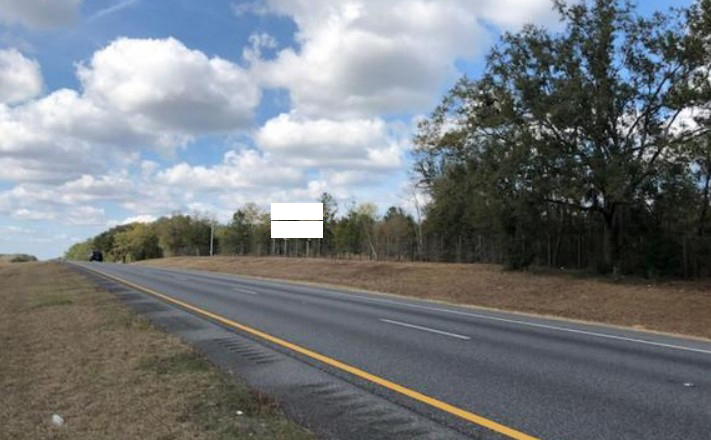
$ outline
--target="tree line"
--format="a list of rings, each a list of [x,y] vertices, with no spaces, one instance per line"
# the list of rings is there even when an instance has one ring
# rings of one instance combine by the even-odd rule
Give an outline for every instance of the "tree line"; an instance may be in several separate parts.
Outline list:
[[[271,240],[268,214],[251,202],[237,210],[229,224],[214,224],[207,218],[178,214],[160,219],[154,223],[118,226],[68,250],[67,258],[83,258],[93,246],[102,250],[112,259],[122,261],[176,255],[209,255],[211,229],[215,253],[227,255],[272,255],[494,263],[521,270],[532,265],[647,276],[697,277],[711,275],[711,0],[700,0],[689,7],[643,17],[630,1],[592,0],[571,3],[553,1],[561,21],[558,32],[528,25],[517,33],[506,33],[488,54],[483,74],[475,79],[464,77],[446,94],[431,115],[420,122],[414,138],[414,178],[421,191],[429,195],[429,202],[413,215],[394,205],[380,217],[374,205],[367,203],[339,206],[331,195],[324,193],[324,238],[319,240]]]
[[[235,211],[230,222],[224,224],[216,222],[205,216],[176,213],[159,219],[151,223],[135,223],[116,226],[91,238],[70,247],[64,255],[67,260],[87,260],[92,250],[101,250],[106,261],[130,262],[148,259],[175,256],[240,255],[277,255],[299,257],[326,257],[413,260],[417,258],[416,243],[416,220],[401,207],[390,207],[382,217],[377,216],[377,207],[370,203],[351,203],[342,215],[338,215],[338,204],[331,194],[325,193],[318,200],[324,204],[324,239],[271,239],[270,215],[254,203],[248,203]]]
[[[420,123],[416,139],[416,174],[433,199],[426,216],[440,237],[442,252],[483,252],[477,240],[482,239],[487,253],[495,248],[493,257],[516,269],[536,264],[594,269],[603,272],[692,277],[709,274],[711,253],[709,213],[709,184],[711,177],[711,1],[701,0],[689,7],[642,17],[631,2],[600,0],[570,3],[555,1],[563,29],[555,33],[533,25],[503,36],[499,44],[489,51],[484,72],[479,79],[463,78],[443,99],[431,116]]]

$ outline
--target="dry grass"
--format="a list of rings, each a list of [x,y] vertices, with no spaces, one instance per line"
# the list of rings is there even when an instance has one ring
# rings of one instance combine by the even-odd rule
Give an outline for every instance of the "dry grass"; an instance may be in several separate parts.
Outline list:
[[[331,284],[403,295],[500,309],[598,322],[711,338],[711,281],[653,283],[640,281],[621,283],[562,274],[537,274],[505,271],[496,266],[475,264],[409,263],[305,259],[234,257],[178,257],[146,261],[141,263],[157,266],[190,268],[264,277]]]
[[[262,395],[255,395],[216,369],[176,338],[157,330],[106,292],[100,291],[64,266],[50,263],[30,263],[21,265],[0,266],[0,404],[0,438],[25,439],[51,438],[64,439],[124,439],[128,438],[183,439],[190,438],[310,439],[311,435],[285,418],[276,405]],[[50,423],[53,413],[61,414],[67,424],[57,428]]]

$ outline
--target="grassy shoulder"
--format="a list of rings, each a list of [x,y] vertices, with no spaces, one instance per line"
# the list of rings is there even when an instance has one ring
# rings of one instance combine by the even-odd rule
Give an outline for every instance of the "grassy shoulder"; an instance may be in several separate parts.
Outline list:
[[[711,281],[679,281],[654,283],[642,280],[618,283],[602,279],[576,277],[570,274],[541,274],[506,271],[497,266],[478,264],[388,262],[318,259],[295,259],[275,257],[175,257],[140,262],[147,265],[206,270],[253,276],[336,285],[395,294],[491,308],[604,323],[707,338],[711,339]]]
[[[136,314],[110,295],[98,289],[64,266],[51,263],[0,264],[0,396],[0,438],[26,439],[45,438],[103,438],[107,439],[146,438],[180,439],[184,438],[277,439],[311,439],[310,434],[286,418],[275,403],[266,396],[252,392],[215,368],[178,339],[155,328],[144,318]],[[51,423],[53,414],[59,414],[66,423],[58,428]]]

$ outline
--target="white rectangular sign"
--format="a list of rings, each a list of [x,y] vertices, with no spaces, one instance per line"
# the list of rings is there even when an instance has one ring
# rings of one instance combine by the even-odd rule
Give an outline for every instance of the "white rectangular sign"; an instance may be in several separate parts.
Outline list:
[[[271,238],[323,238],[323,221],[271,221]]]
[[[271,203],[271,220],[323,220],[323,203]]]

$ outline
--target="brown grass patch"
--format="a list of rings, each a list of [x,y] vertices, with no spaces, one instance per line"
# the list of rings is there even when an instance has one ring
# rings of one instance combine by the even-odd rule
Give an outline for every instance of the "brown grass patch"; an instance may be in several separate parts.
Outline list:
[[[219,371],[178,339],[158,330],[107,293],[97,289],[77,274],[58,264],[46,263],[0,266],[0,397],[0,438],[25,439],[47,438],[68,439],[114,439],[137,438],[186,439],[202,438],[308,439],[312,436],[285,418],[277,405],[253,394],[245,387]],[[51,425],[51,416],[56,413],[63,417],[67,424],[59,428]]]
[[[403,295],[506,310],[554,316],[711,338],[711,280],[690,282],[682,281],[653,283],[641,279],[620,283],[599,279],[577,277],[571,274],[538,274],[506,271],[497,266],[478,264],[410,263],[319,259],[295,259],[275,257],[176,257],[141,262],[147,265],[207,270],[262,277],[331,284]]]

